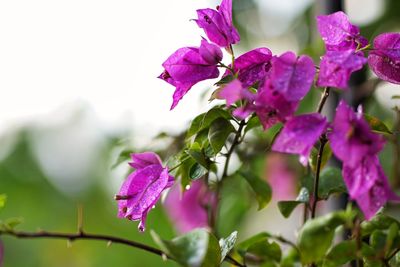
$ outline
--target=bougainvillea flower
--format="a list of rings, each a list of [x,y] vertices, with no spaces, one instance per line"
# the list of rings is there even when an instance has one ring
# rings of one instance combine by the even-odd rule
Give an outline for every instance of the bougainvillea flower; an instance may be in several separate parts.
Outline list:
[[[332,130],[328,137],[331,143],[332,150],[336,157],[343,161],[348,167],[353,168],[361,162],[366,155],[376,155],[384,146],[385,142],[382,136],[372,132],[361,111],[355,113],[343,100],[338,105],[332,127]]]
[[[219,75],[219,71],[216,64],[222,59],[222,52],[219,47],[209,43],[203,39],[199,48],[195,47],[187,47],[181,48],[174,52],[162,65],[165,69],[163,73],[158,77],[176,87],[173,97],[173,101],[171,109],[175,107],[185,94],[190,90],[192,86],[201,81],[208,79],[217,78]]]
[[[254,112],[256,109],[254,102],[257,96],[249,91],[248,88],[244,87],[241,82],[237,78],[228,84],[224,87],[222,89],[218,94],[221,99],[226,99],[227,106],[230,106],[240,99],[245,101],[242,106],[238,107],[233,111],[233,115],[238,118],[243,119],[247,118],[250,114]]]
[[[350,22],[346,14],[340,11],[329,15],[325,15],[317,16],[317,27],[326,45],[327,50],[335,51],[352,49],[361,48],[365,47],[368,43],[367,39],[360,35],[360,31],[358,27],[350,23]]]
[[[352,73],[358,70],[360,70],[367,61],[362,52],[356,52],[353,50],[347,50],[345,51],[327,51],[325,55],[322,57],[318,79],[317,86],[324,87],[334,87],[342,89],[348,89],[348,82]]]
[[[361,163],[353,167],[348,167],[344,161],[343,174],[344,180],[349,192],[350,197],[355,200],[362,211],[367,220],[373,217],[381,207],[385,205],[387,201],[394,201],[399,202],[400,198],[391,190],[387,179],[376,155],[365,155]]]
[[[132,161],[129,165],[137,169],[127,177],[122,185],[118,194],[114,197],[118,202],[118,217],[122,218],[126,218],[133,221],[139,220],[139,231],[143,232],[145,230],[146,218],[148,213],[154,206],[160,197],[161,193],[166,189],[172,186],[175,177],[170,176],[168,172],[168,168],[162,166],[160,158],[154,152],[146,152],[142,153],[132,154]]]
[[[286,200],[290,200],[296,198],[296,173],[290,167],[287,157],[279,153],[269,153],[266,158],[266,161],[264,174],[272,188],[272,195],[273,199],[277,201]]]
[[[2,242],[0,239],[0,266],[2,266],[3,260],[4,251],[4,247]]]
[[[179,185],[172,187],[164,203],[168,215],[178,232],[183,233],[188,232],[196,228],[209,228],[208,211],[208,207],[215,206],[215,196],[212,192],[208,191],[207,185],[205,184],[203,180],[197,180],[191,183],[190,189],[186,190],[182,195]]]
[[[225,86],[222,89],[218,94],[220,98],[225,99],[226,101],[227,106],[231,106],[233,104],[237,101],[242,99],[246,96],[243,95],[244,89],[241,82],[239,80],[235,79]]]
[[[234,72],[237,73],[239,81],[241,81],[244,87],[249,87],[257,83],[262,84],[266,78],[269,71],[271,67],[271,61],[272,55],[271,51],[267,48],[257,48],[246,53],[240,56],[235,60],[234,65]],[[225,76],[231,73],[228,69],[223,76]]]
[[[270,76],[272,90],[279,92],[289,101],[299,101],[307,94],[311,87],[315,74],[315,68],[313,60],[308,56],[302,56],[298,57],[292,52],[286,52],[280,56],[272,58],[272,66]]]
[[[271,81],[267,80],[263,87],[259,89],[255,103],[255,109],[256,113],[259,118],[262,125],[265,130],[277,123],[280,122],[284,123],[290,118],[292,117],[298,106],[299,102],[297,101],[291,102],[286,99],[282,94],[276,91],[272,90],[270,85]]]
[[[198,26],[204,30],[209,40],[214,43],[222,47],[227,47],[232,44],[238,43],[240,39],[239,33],[233,25],[232,18],[232,0],[223,0],[221,4],[217,10],[209,9],[201,9],[197,10],[198,19],[195,20]]]
[[[318,140],[322,133],[326,130],[328,123],[325,117],[318,113],[314,113],[308,114],[301,115],[294,117],[287,121],[283,128],[281,132],[276,139],[272,147],[273,151],[300,155],[300,162],[305,166],[307,165],[309,156],[314,145]]]
[[[400,33],[384,33],[377,36],[374,40],[374,50],[371,51],[369,55],[368,60],[369,65],[376,75],[383,80],[396,84],[400,84]]]

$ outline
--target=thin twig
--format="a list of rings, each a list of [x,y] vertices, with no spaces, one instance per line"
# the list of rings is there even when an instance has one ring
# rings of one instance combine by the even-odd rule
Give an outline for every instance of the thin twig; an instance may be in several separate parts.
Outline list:
[[[389,262],[396,254],[400,252],[400,248],[397,248],[393,253],[388,256],[386,260]]]
[[[230,148],[226,154],[225,153],[226,160],[224,165],[223,172],[221,178],[217,181],[216,186],[216,203],[214,207],[214,212],[212,213],[211,224],[211,229],[213,229],[215,235],[217,235],[216,230],[216,219],[219,207],[219,201],[222,181],[228,176],[228,170],[230,159],[237,145],[239,146],[242,133],[242,131],[246,124],[245,120],[242,120],[240,123],[235,136],[232,142],[232,144]]]
[[[321,113],[324,106],[328,97],[329,97],[330,91],[330,87],[326,87],[324,90],[317,108],[317,112],[320,113]]]
[[[246,124],[245,120],[242,120],[240,123],[233,141],[231,146],[229,150],[226,154],[226,159],[221,180],[228,176],[227,172],[228,170],[229,163],[231,156],[233,153],[236,147],[240,142],[240,138],[242,133],[242,131]]]
[[[106,235],[98,234],[91,234],[83,232],[79,233],[63,233],[43,231],[37,232],[31,232],[19,231],[7,230],[5,231],[0,231],[0,235],[7,235],[22,239],[50,238],[53,239],[66,239],[71,242],[77,240],[91,240],[106,241],[108,245],[111,241],[111,243],[116,243],[126,245],[132,247],[152,253],[171,260],[175,260],[171,256],[167,255],[161,250],[138,242],[118,237]],[[231,257],[227,256],[224,260],[236,266],[243,267],[247,267],[241,264]]]
[[[319,198],[318,194],[319,182],[320,174],[321,170],[322,158],[325,144],[327,143],[327,139],[326,139],[325,135],[322,135],[320,139],[320,145],[317,157],[317,165],[315,178],[314,182],[313,193],[313,202],[311,208],[311,219],[315,218],[316,213],[316,209]]]
[[[78,204],[77,213],[77,225],[78,233],[83,233],[83,206],[80,204]]]

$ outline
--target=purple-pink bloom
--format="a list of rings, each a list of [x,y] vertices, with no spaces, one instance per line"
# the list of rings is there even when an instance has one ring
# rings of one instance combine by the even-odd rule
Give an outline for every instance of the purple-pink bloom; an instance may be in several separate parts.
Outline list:
[[[272,195],[273,199],[277,201],[286,200],[290,200],[296,198],[296,173],[290,167],[287,157],[279,153],[269,153],[266,158],[265,169],[264,174],[272,188]]]
[[[228,84],[224,86],[219,93],[219,97],[226,100],[227,106],[230,106],[239,100],[243,100],[247,101],[242,106],[238,107],[233,111],[233,115],[243,120],[256,110],[255,109],[254,101],[256,98],[256,94],[251,93],[247,88],[243,87],[242,83],[237,79],[235,79]]]
[[[181,233],[185,233],[197,228],[209,228],[208,211],[208,207],[215,207],[215,195],[209,191],[207,186],[203,180],[197,180],[191,183],[190,188],[182,193],[179,185],[172,187],[164,203],[168,215],[175,228]]]
[[[341,11],[328,15],[323,15],[317,16],[317,27],[326,45],[327,50],[334,51],[346,50],[351,49],[361,48],[365,47],[368,43],[367,39],[360,35],[360,31],[358,27],[350,23],[349,19],[345,13]]]
[[[300,155],[300,162],[305,166],[307,165],[309,156],[314,145],[318,140],[320,136],[324,133],[328,125],[328,123],[325,117],[318,113],[314,113],[310,114],[307,114],[296,116],[287,121],[283,128],[281,132],[276,139],[272,147],[273,151]]]
[[[275,124],[279,122],[285,123],[288,119],[292,117],[297,108],[299,103],[298,101],[292,102],[288,101],[281,93],[272,90],[270,84],[270,80],[267,80],[263,87],[259,89],[255,103],[255,110],[258,117],[265,130],[269,128]]]
[[[383,80],[396,84],[400,84],[400,33],[384,33],[377,36],[374,40],[374,49],[370,53],[368,59],[369,65],[376,75]]]
[[[217,67],[217,63],[222,60],[222,52],[219,47],[209,43],[204,39],[203,39],[199,48],[195,47],[187,47],[181,48],[174,52],[162,65],[165,69],[163,73],[158,77],[176,87],[173,97],[173,102],[171,107],[171,111],[175,107],[185,94],[190,90],[192,86],[201,81],[208,79],[217,78],[219,75],[219,71]]]
[[[242,99],[245,98],[244,92],[247,90],[243,88],[242,84],[239,80],[235,79],[228,84],[224,86],[218,95],[223,99],[227,100],[226,101],[227,106],[231,106],[233,104],[237,101]]]
[[[3,260],[4,251],[4,247],[2,242],[0,239],[0,266],[2,266]]]
[[[136,170],[129,175],[122,185],[118,194],[114,197],[118,202],[118,217],[122,218],[126,218],[133,221],[139,220],[139,231],[143,232],[145,229],[147,214],[154,206],[160,197],[161,193],[166,189],[172,186],[175,177],[170,176],[168,172],[168,168],[162,166],[161,161],[158,155],[152,152],[145,152],[143,153],[136,153],[131,155],[133,162],[129,163],[129,165],[136,169]]]
[[[363,117],[361,112],[356,113],[342,100],[337,107],[336,114],[332,126],[332,130],[328,137],[331,143],[332,150],[336,157],[349,167],[352,168],[356,167],[363,159],[367,155],[376,155],[384,146],[385,142],[382,136],[372,132],[369,125]]]
[[[233,69],[235,73],[237,73],[239,81],[241,81],[244,87],[249,87],[257,83],[262,84],[266,78],[271,67],[271,63],[272,55],[271,51],[267,48],[263,47],[252,50],[240,56],[235,60]],[[224,75],[225,76],[229,74],[231,70],[227,70]]]
[[[317,86],[322,87],[334,87],[342,89],[348,89],[348,82],[352,73],[358,70],[360,70],[367,61],[367,60],[364,56],[363,52],[356,52],[353,50],[346,50],[344,51],[327,51],[325,55],[323,56],[321,61],[319,75],[317,83]]]
[[[298,57],[292,52],[286,52],[280,56],[272,58],[272,66],[269,78],[271,82],[270,85],[273,90],[278,92],[284,96],[287,101],[299,101],[307,94],[311,87],[315,74],[315,68],[313,60],[308,56],[302,56]]]
[[[355,200],[367,219],[368,220],[374,216],[380,208],[384,206],[387,201],[393,201],[400,202],[400,197],[393,192],[390,187],[387,179],[376,155],[366,155],[358,165],[351,167],[347,166],[345,161],[343,167],[343,174],[344,180],[349,192],[350,197]]]
[[[222,0],[221,4],[216,10],[210,9],[201,9],[197,10],[198,19],[195,20],[198,26],[204,30],[209,40],[214,43],[222,47],[227,47],[232,44],[238,43],[240,39],[239,33],[233,25],[232,18],[232,0]]]

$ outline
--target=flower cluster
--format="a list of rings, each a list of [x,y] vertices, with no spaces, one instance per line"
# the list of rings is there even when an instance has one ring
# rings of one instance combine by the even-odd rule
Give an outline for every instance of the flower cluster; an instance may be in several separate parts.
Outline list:
[[[162,163],[158,155],[152,152],[131,154],[133,162],[129,163],[131,167],[135,168],[136,170],[128,176],[128,177],[124,182],[118,194],[114,197],[118,202],[118,217],[122,218],[126,218],[134,221],[139,220],[139,231],[144,232],[146,225],[146,220],[148,212],[152,209],[160,197],[161,193],[166,189],[172,186],[174,179],[168,172],[168,168],[162,166]]]
[[[378,156],[378,152],[383,149],[385,142],[382,136],[372,132],[369,126],[363,117],[361,109],[356,113],[342,101],[337,108],[336,115],[332,127],[332,131],[329,135],[332,149],[336,157],[343,162],[343,175],[350,197],[356,200],[359,206],[364,213],[367,219],[371,218],[388,200],[400,201],[400,197],[397,197],[391,190],[389,186],[388,181],[379,162]]]
[[[175,108],[178,103],[187,92],[197,83],[203,80],[217,78],[220,74],[217,65],[222,59],[223,55],[219,47],[227,48],[231,45],[240,41],[240,37],[232,22],[232,0],[223,0],[221,4],[216,10],[210,9],[203,9],[197,10],[198,17],[195,21],[199,27],[204,29],[206,35],[213,44],[203,38],[200,47],[187,47],[181,48],[174,52],[162,65],[164,69],[163,73],[158,77],[176,87],[176,89],[173,95],[173,102],[170,110]]]
[[[240,42],[240,37],[232,21],[232,0],[222,0],[221,5],[215,9],[197,9],[198,18],[194,20],[199,27],[203,29],[207,39],[203,38],[199,47],[184,47],[177,50],[162,64],[164,70],[159,78],[175,87],[171,109],[175,108],[184,95],[198,82],[219,77],[221,68],[226,68],[213,96],[226,101],[226,109],[232,112],[232,120],[245,122],[251,115],[256,116],[265,130],[278,123],[282,123],[283,127],[272,146],[273,151],[300,155],[300,161],[304,166],[308,165],[311,152],[317,142],[321,141],[321,148],[328,141],[334,154],[343,164],[342,172],[350,197],[356,201],[368,220],[388,201],[400,201],[400,198],[391,191],[388,181],[379,162],[378,155],[385,143],[383,137],[372,131],[360,110],[356,113],[342,100],[338,106],[334,120],[330,122],[321,112],[322,106],[315,113],[303,114],[296,114],[300,102],[307,94],[313,86],[324,87],[327,92],[332,88],[347,90],[351,74],[360,69],[367,63],[379,78],[394,83],[400,83],[400,33],[385,33],[376,37],[373,43],[374,47],[366,58],[365,54],[370,48],[368,40],[360,34],[359,28],[351,23],[345,13],[339,12],[317,17],[317,28],[325,44],[326,51],[317,67],[311,57],[289,51],[275,56],[267,47],[259,47],[234,58],[232,45]],[[174,180],[157,155],[151,152],[132,154],[133,162],[129,164],[136,169],[123,184],[118,195],[119,217],[140,221],[139,230],[144,231],[147,213],[159,199],[162,192],[171,186]],[[215,208],[217,197],[210,191],[206,182],[202,180],[192,181],[191,189],[183,193],[177,185],[171,190],[165,204],[168,213],[180,232],[186,232],[197,227],[207,227],[209,223],[209,215]],[[226,64],[222,63],[223,55],[221,48],[225,49],[232,54],[232,62]]]

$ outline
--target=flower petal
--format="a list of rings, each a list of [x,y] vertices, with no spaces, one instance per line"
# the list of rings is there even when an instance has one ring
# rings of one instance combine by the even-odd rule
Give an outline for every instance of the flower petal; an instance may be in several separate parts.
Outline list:
[[[313,113],[311,114],[306,114],[297,116],[287,121],[278,137],[276,139],[272,147],[272,151],[294,154],[299,154],[301,157],[301,164],[306,165],[309,157],[313,146],[318,140],[322,133],[326,130],[328,123],[325,117],[318,113]]]

